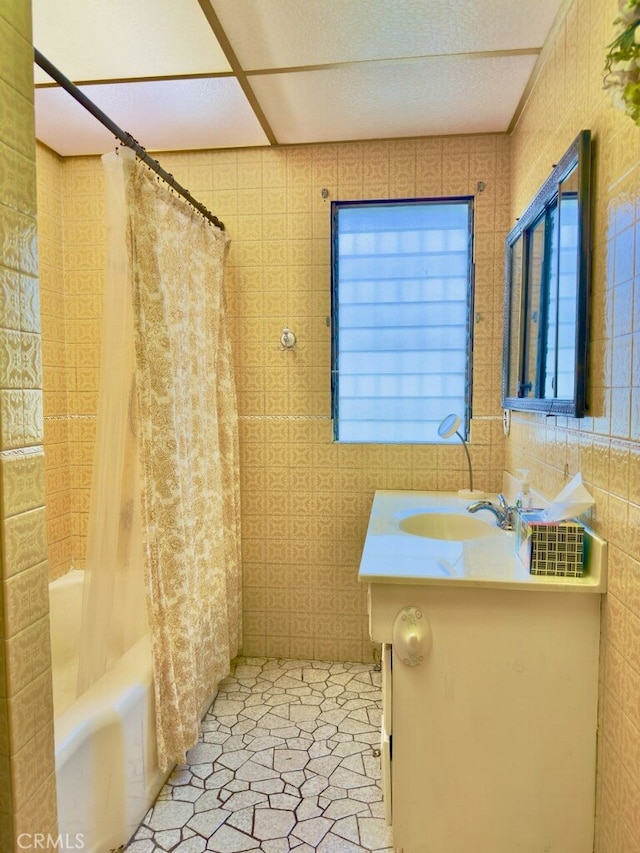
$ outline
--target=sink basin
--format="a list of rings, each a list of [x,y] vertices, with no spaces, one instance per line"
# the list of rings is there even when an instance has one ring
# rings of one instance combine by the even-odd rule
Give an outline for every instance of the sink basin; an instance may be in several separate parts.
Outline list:
[[[402,519],[399,524],[401,530],[410,534],[433,539],[458,541],[499,534],[500,530],[494,523],[490,523],[471,515],[459,513],[441,512],[434,511],[413,514]]]

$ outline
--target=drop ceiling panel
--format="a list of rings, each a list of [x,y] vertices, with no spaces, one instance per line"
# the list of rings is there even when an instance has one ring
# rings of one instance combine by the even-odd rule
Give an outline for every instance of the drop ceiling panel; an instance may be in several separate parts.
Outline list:
[[[83,86],[80,90],[122,129],[128,132],[149,151],[236,147],[264,145],[268,142],[237,81],[232,78],[143,82],[123,84]],[[36,90],[36,137],[63,156],[86,154],[100,154],[115,147],[114,137],[88,112],[64,90],[56,87]]]
[[[295,0],[207,0],[215,11],[244,70],[281,68],[367,60],[473,52],[535,48],[542,44],[558,11],[560,0],[459,0],[455,3],[445,0]]]
[[[506,130],[515,113],[547,33],[572,0],[438,0],[33,0],[34,45],[69,79],[82,82],[91,98],[118,124],[152,151],[331,141]],[[98,153],[112,146],[111,135],[36,66],[36,123],[38,138],[63,155]]]
[[[271,126],[281,143],[293,143],[465,133],[473,126],[474,132],[501,132],[506,130],[535,63],[535,56],[518,56],[477,59],[441,57],[433,59],[357,65],[291,74],[275,74],[251,78],[251,84]]]
[[[225,72],[229,71],[230,67],[196,0],[63,0],[33,0],[33,45],[68,78],[75,81],[86,81]],[[36,83],[51,82],[47,75],[36,68]]]

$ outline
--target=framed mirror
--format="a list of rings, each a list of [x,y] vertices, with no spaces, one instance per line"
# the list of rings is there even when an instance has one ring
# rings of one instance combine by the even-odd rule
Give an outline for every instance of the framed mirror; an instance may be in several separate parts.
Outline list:
[[[583,129],[553,171],[506,239],[502,402],[504,408],[583,417],[587,409],[587,375],[588,307],[590,286],[592,149],[590,131]]]

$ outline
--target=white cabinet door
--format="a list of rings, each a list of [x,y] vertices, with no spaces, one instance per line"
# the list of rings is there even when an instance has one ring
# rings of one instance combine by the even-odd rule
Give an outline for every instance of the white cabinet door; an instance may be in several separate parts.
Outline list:
[[[410,853],[591,853],[593,842],[599,624],[599,596],[541,592],[385,586],[385,608],[392,596],[399,608],[408,605],[423,608],[431,624],[433,642],[429,655],[421,665],[408,668],[395,659],[392,676],[392,797],[394,845]]]

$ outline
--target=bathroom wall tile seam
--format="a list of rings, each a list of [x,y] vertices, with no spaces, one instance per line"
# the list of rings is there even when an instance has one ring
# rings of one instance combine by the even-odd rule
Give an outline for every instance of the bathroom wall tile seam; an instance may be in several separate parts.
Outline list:
[[[638,817],[640,813],[640,795],[638,791],[638,779],[634,778],[626,765],[623,755],[619,753],[606,737],[604,745],[608,747],[606,764],[599,763],[599,773],[602,774],[601,785],[609,791],[620,809],[620,819],[630,838],[636,838],[640,824]],[[625,849],[634,850],[630,847]]]
[[[631,781],[637,788],[640,782],[640,731],[629,716],[625,708],[618,703],[617,699],[610,691],[605,688],[602,699],[602,719],[608,721],[614,714],[617,726],[615,739],[607,738],[611,750],[616,756],[616,764],[623,766]]]
[[[28,113],[33,103],[33,91],[31,87],[27,93],[20,91],[19,86],[15,85],[14,80],[3,75],[0,78],[3,84],[1,96],[5,102],[5,106],[8,116],[23,121],[23,126],[17,131],[12,121],[0,124],[0,141],[17,154],[25,157],[34,161],[33,135],[27,133],[28,128],[33,129],[34,123],[33,116]],[[13,57],[12,70],[18,67],[18,61]],[[8,205],[8,200],[3,198],[1,204]],[[12,130],[17,132],[11,134]]]
[[[604,616],[605,624],[608,628],[607,633],[607,641],[619,654],[624,661],[636,674],[640,679],[640,651],[637,647],[636,639],[640,634],[640,616],[612,593],[608,593]],[[608,618],[611,613],[612,618]],[[614,627],[610,624],[614,622]],[[640,726],[636,727],[640,730]]]

